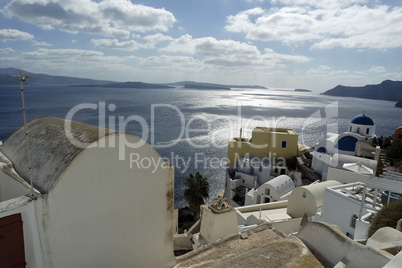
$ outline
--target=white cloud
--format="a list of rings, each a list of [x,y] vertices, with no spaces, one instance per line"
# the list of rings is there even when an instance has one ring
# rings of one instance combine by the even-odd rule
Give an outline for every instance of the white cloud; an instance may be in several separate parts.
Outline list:
[[[32,41],[33,45],[36,46],[45,46],[49,47],[52,45],[48,43],[43,41],[41,42],[36,41]]]
[[[32,39],[35,37],[31,34],[26,32],[24,32],[14,29],[0,29],[0,40],[4,42],[8,41],[12,41],[27,40]]]
[[[274,4],[279,3],[285,5],[292,5],[307,6],[323,8],[332,8],[349,6],[355,4],[363,4],[368,3],[368,0],[272,0],[270,1]]]
[[[309,61],[309,58],[303,56],[279,54],[268,48],[264,50],[265,54],[260,52],[257,47],[249,44],[231,40],[218,40],[212,37],[197,38],[193,39],[191,35],[186,34],[173,41],[166,47],[161,49],[163,51],[195,55],[204,57],[204,62],[207,64],[230,67],[239,66],[256,66],[283,67],[284,64],[304,62]]]
[[[153,56],[145,58],[140,59],[140,65],[155,68],[155,67],[172,70],[175,69],[179,69],[188,70],[189,68],[193,69],[197,69],[202,68],[202,62],[193,58],[194,57],[184,56],[179,56],[164,55],[160,56]]]
[[[368,72],[373,73],[385,73],[386,71],[385,67],[383,66],[374,66],[368,70],[370,71]]]
[[[5,67],[12,66],[34,72],[41,72],[56,75],[65,75],[79,77],[89,77],[97,79],[103,79],[116,80],[115,77],[121,73],[128,75],[134,71],[132,67],[125,64],[127,59],[123,57],[107,56],[101,52],[89,50],[73,49],[56,49],[38,48],[37,50],[18,54],[18,55],[0,58],[0,66]]]
[[[141,49],[151,49],[155,48],[155,45],[161,42],[166,41],[170,41],[174,40],[173,38],[159,33],[157,33],[157,34],[145,36],[143,39],[147,42],[143,43],[140,43],[134,40],[126,41],[120,41],[117,39],[93,39],[92,38],[91,43],[97,47],[112,49],[131,51],[135,51]]]
[[[11,53],[16,51],[9,47],[5,48],[0,48],[0,54],[6,54]]]
[[[144,45],[137,42],[133,40],[121,42],[119,40],[115,39],[93,39],[92,38],[91,43],[97,47],[112,49],[124,50],[129,51],[135,51],[139,49],[144,47]]]
[[[153,47],[157,44],[161,42],[168,41],[170,41],[175,40],[172,37],[164,35],[160,33],[156,33],[158,34],[149,35],[142,38],[147,41],[149,45],[150,44]]]
[[[78,33],[80,32],[115,37],[129,37],[131,31],[139,32],[158,31],[166,31],[173,25],[176,20],[172,13],[162,8],[159,9],[142,5],[136,5],[127,0],[106,0],[102,1],[84,0],[12,0],[1,12],[8,17],[35,24],[45,29],[57,29],[71,33]]]
[[[20,54],[19,59],[26,62],[35,62],[44,64],[48,65],[57,66],[56,69],[61,68],[61,66],[71,66],[72,68],[76,68],[76,66],[84,65],[94,63],[100,64],[105,61],[119,63],[124,61],[124,58],[122,58],[111,56],[105,56],[102,52],[90,50],[70,49],[53,49],[39,48],[38,50],[30,52],[25,52]]]
[[[332,68],[326,65],[320,65],[318,69],[321,70],[331,70]]]
[[[227,18],[226,30],[230,32],[243,33],[248,40],[279,41],[289,44],[303,42],[313,42],[312,48],[323,49],[330,49],[335,47],[356,48],[371,48],[378,49],[402,47],[402,8],[383,5],[377,5],[370,7],[364,4],[368,2],[363,0],[324,1],[292,0],[278,0],[273,2],[279,6],[266,9],[256,8],[240,12]]]

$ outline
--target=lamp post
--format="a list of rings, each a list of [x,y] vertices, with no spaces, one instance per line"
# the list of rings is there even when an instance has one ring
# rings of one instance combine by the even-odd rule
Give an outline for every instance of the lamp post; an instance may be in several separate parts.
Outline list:
[[[22,100],[23,114],[24,122],[25,136],[27,147],[26,145],[28,160],[29,175],[31,192],[31,197],[32,199],[36,199],[35,195],[34,194],[33,182],[32,175],[31,158],[30,155],[30,147],[28,134],[28,130],[26,117],[25,104],[24,97],[23,84],[27,77],[26,75],[22,75],[21,70],[20,72],[20,76],[21,94]]]

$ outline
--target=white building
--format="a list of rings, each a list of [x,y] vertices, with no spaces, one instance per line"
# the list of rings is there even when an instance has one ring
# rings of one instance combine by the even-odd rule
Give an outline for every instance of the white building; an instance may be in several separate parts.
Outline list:
[[[273,164],[268,158],[251,157],[239,157],[237,168],[228,167],[226,170],[226,180],[224,196],[232,207],[242,206],[246,204],[246,196],[249,191],[253,189],[256,190],[262,185],[280,175],[289,174],[289,170],[286,166]]]
[[[375,125],[372,119],[364,114],[362,114],[353,118],[350,123],[348,132],[345,132],[341,134],[337,134],[329,133],[328,138],[320,142],[315,145],[315,151],[317,152],[331,154],[337,153],[344,154],[355,155],[356,145],[357,141],[366,141],[370,143],[375,136]]]
[[[267,182],[266,182],[256,189],[252,189],[246,193],[245,200],[245,205],[251,205],[265,203],[273,202],[282,200],[286,200],[293,189],[295,189],[295,185],[293,181],[289,176],[285,175],[281,175],[277,177]]]
[[[342,232],[351,238],[357,241],[365,241],[367,238],[367,232],[370,225],[368,219],[380,209],[382,208],[382,205],[388,203],[391,195],[384,194],[384,191],[392,192],[397,194],[402,195],[402,176],[397,173],[387,173],[380,177],[376,177],[365,183],[358,182],[329,187],[325,189],[324,198],[321,212],[316,212],[316,220],[338,225]]]
[[[322,176],[323,180],[336,178],[328,178],[329,167],[333,154],[343,155],[356,156],[363,158],[375,159],[377,162],[379,158],[380,148],[377,149],[371,145],[372,141],[375,136],[375,125],[372,119],[364,114],[360,114],[351,120],[348,131],[341,134],[328,133],[327,138],[314,146],[312,165],[312,169],[317,173]]]
[[[252,205],[235,208],[238,216],[237,218],[240,228],[245,229],[255,226],[262,223],[269,223],[274,228],[276,228],[288,234],[298,231],[302,217],[303,217],[306,212],[308,217],[314,218],[317,212],[321,211],[324,192],[325,188],[330,186],[339,185],[341,183],[334,181],[327,181],[325,182],[315,183],[305,186],[301,186],[294,189],[289,196],[288,200],[284,200],[275,202]]]
[[[375,160],[369,159],[353,156],[341,154],[334,154],[330,159],[329,164],[327,168],[327,173],[326,180],[334,180],[338,181],[342,183],[363,182],[367,182],[371,179],[375,177],[377,166],[377,161]]]
[[[310,217],[315,216],[316,213],[321,210],[323,203],[323,198],[325,189],[330,186],[339,185],[340,183],[336,181],[324,181],[326,182],[314,183],[309,185],[297,187],[295,190],[293,190],[288,200],[287,212],[291,217],[295,218],[299,217],[303,217],[305,213]]]
[[[30,179],[26,149],[25,135],[23,126],[12,134],[0,149],[0,227],[13,222],[15,236],[10,233],[2,233],[4,248],[13,252],[1,252],[5,254],[16,254],[21,257],[10,265],[17,265],[25,262],[28,267],[172,267],[175,263],[173,248],[174,166],[163,161],[161,157],[148,143],[134,135],[102,129],[97,127],[56,118],[38,118],[28,123],[33,182],[35,198],[30,198]],[[133,155],[137,159],[152,161],[161,164],[157,166],[133,164]],[[65,126],[71,123],[71,132],[66,131]],[[20,240],[20,245],[14,246],[12,241]]]
[[[364,237],[355,236],[356,227],[356,223],[359,218],[359,214],[361,205],[362,193],[364,188],[364,184],[360,182],[356,183],[352,183],[339,185],[326,188],[325,190],[322,210],[316,214],[315,221],[321,221],[332,224],[336,224],[344,234],[353,239],[360,241],[365,241]],[[369,212],[365,208],[362,213],[365,215]]]

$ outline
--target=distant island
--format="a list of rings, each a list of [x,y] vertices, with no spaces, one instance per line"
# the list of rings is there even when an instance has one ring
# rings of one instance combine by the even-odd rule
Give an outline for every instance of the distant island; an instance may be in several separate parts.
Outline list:
[[[305,89],[294,89],[294,91],[299,92],[313,92],[311,90]]]
[[[338,85],[332,89],[326,91],[321,94],[333,96],[348,97],[353,97],[369,99],[387,100],[389,101],[402,100],[402,81],[396,81],[386,80],[381,83],[374,85],[368,85],[361,87],[354,87]]]
[[[20,81],[19,80],[19,72],[21,71],[23,75],[29,76],[25,83],[27,85],[71,85],[78,84],[87,86],[92,85],[94,86],[101,85],[114,82],[113,81],[103,80],[96,80],[92,79],[82,78],[63,76],[54,76],[45,74],[33,73],[18,69],[14,68],[0,68],[0,85],[19,85]]]
[[[145,89],[158,89],[173,88],[173,87],[161,84],[154,84],[139,82],[125,82],[121,83],[113,83],[102,85],[100,85],[100,87],[109,88],[126,88]]]
[[[197,87],[191,87],[194,88],[198,87],[197,88],[201,89],[201,87],[205,87],[209,89],[215,88],[213,89],[222,88],[230,88],[228,89],[237,88],[241,88],[248,89],[246,88],[261,89],[269,89],[263,86],[253,85],[229,85],[210,83],[206,83],[191,81],[179,81],[181,82],[169,83],[165,83],[165,85],[173,86],[178,87],[184,87],[187,85],[185,84],[195,86]]]
[[[184,88],[194,89],[211,90],[230,90],[232,89],[228,87],[216,86],[209,86],[197,84],[186,84],[185,83]]]
[[[402,108],[402,100],[398,101],[395,105],[395,107]]]
[[[267,89],[266,87],[255,85],[227,85],[189,81],[183,81],[172,83],[154,83],[132,82],[120,82],[105,80],[97,80],[93,79],[64,76],[57,76],[30,72],[14,68],[0,68],[0,85],[19,85],[19,71],[28,76],[28,78],[25,83],[27,85],[66,85],[76,87],[94,87],[117,88],[127,88],[146,89],[150,88],[157,89],[166,89],[179,87],[208,90],[215,89],[229,90],[234,88],[251,89]]]

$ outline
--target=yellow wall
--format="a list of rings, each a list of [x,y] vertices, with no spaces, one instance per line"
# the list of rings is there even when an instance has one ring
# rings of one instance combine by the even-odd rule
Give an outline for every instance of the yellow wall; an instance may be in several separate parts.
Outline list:
[[[298,135],[293,129],[273,129],[257,127],[252,132],[252,141],[244,139],[240,140],[236,138],[228,142],[228,166],[233,167],[236,165],[237,158],[245,156],[247,153],[250,156],[259,157],[278,158],[282,157],[286,159],[291,159],[298,154]],[[281,148],[282,140],[287,142],[286,148]]]

